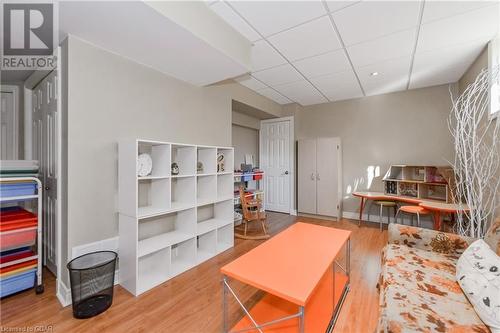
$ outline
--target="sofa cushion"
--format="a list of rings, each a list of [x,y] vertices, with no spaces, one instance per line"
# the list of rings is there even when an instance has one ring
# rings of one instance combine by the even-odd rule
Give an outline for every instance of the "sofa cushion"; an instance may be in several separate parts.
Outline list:
[[[389,244],[384,248],[384,265],[382,266],[381,285],[382,289],[390,285],[397,285],[406,289],[411,290],[425,292],[438,296],[446,297],[451,300],[462,303],[469,303],[455,279],[455,270],[456,260],[453,255],[446,255],[408,247],[403,245]]]
[[[406,245],[408,247],[440,253],[453,256],[457,259],[461,254],[475,239],[454,234],[439,232],[432,230],[398,224],[390,224],[388,229],[389,233],[389,243],[402,245]]]
[[[490,327],[492,331],[500,333],[500,257],[496,255],[485,241],[481,240],[477,240],[469,246],[458,260],[457,267],[456,277],[465,294],[473,305],[479,317]]]
[[[381,313],[378,326],[378,332],[394,333],[415,332],[448,332],[463,333],[467,332],[476,333],[488,333],[489,330],[481,321],[470,304],[460,303],[451,300],[447,297],[439,296],[426,292],[408,290],[398,285],[389,285],[383,292],[385,301],[381,307]]]

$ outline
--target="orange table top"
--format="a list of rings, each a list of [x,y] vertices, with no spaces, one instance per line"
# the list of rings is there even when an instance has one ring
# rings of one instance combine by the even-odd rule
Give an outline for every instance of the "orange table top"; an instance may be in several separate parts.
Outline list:
[[[466,204],[450,204],[435,200],[415,198],[408,197],[404,196],[392,195],[386,194],[382,192],[353,192],[352,195],[357,197],[361,197],[372,200],[389,200],[405,202],[410,203],[417,204],[427,209],[436,211],[449,212],[457,212],[470,210]]]
[[[332,228],[299,222],[220,269],[222,273],[237,280],[304,307],[323,276],[334,260],[350,236],[350,231]]]

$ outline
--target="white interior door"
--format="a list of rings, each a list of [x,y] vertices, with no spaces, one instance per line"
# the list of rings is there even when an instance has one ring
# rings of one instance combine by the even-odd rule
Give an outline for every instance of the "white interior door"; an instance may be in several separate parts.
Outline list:
[[[32,112],[33,132],[32,131],[33,145],[32,150],[33,154],[33,158],[39,160],[40,168],[40,177],[44,188],[43,197],[43,226],[44,264],[52,273],[57,274],[56,253],[56,243],[57,195],[57,171],[58,131],[57,92],[57,76],[56,71],[53,71],[40,82],[33,90]]]
[[[293,158],[292,145],[293,147],[293,118],[279,118],[275,119],[261,121],[260,140],[260,166],[265,173],[264,179],[266,192],[264,196],[266,210],[281,212],[290,213],[293,194],[292,184]]]
[[[1,93],[0,116],[0,125],[1,151],[0,155],[2,160],[10,160],[17,159],[18,154],[17,137],[17,105],[18,101],[16,100],[18,97],[15,89],[13,89],[8,86],[2,86]]]
[[[340,146],[340,141],[336,138],[318,138],[316,148],[316,158],[317,172],[316,176],[317,188],[316,194],[317,208],[317,214],[328,216],[338,217],[339,205],[339,198],[338,194],[339,190],[339,160],[338,158]]]
[[[302,213],[315,214],[317,213],[316,188],[316,170],[317,166],[316,161],[316,139],[305,139],[303,140],[299,140],[298,145],[298,163],[297,167],[298,179],[298,211]]]

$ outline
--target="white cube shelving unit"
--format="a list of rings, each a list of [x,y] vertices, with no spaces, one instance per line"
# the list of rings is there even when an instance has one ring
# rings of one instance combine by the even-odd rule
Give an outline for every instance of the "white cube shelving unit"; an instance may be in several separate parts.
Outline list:
[[[201,146],[135,139],[119,142],[119,228],[120,284],[130,292],[136,296],[203,262],[228,249],[234,245],[232,169],[234,156],[233,148],[226,147]],[[138,178],[136,167],[137,156],[141,153],[149,153],[153,161],[153,167],[150,175]],[[226,169],[222,172],[217,173],[217,153],[224,153]],[[171,165],[174,161],[179,167],[179,175],[171,175]],[[202,162],[203,170],[197,171],[197,162]]]

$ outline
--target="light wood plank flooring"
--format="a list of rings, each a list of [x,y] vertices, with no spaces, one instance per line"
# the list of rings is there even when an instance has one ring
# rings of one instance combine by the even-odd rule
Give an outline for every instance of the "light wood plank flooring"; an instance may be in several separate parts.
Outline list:
[[[6,328],[44,326],[54,332],[157,332],[180,333],[208,333],[221,331],[221,296],[220,267],[259,245],[263,241],[236,240],[233,248],[177,277],[153,289],[136,298],[118,285],[115,289],[115,296],[113,305],[108,311],[92,319],[80,320],[72,318],[71,307],[62,308],[55,296],[55,279],[49,274],[45,275],[45,294],[36,295],[33,289],[0,300],[0,319],[3,332]],[[334,332],[374,332],[378,316],[378,294],[376,285],[380,269],[380,258],[381,250],[387,241],[387,231],[380,232],[377,224],[363,224],[359,228],[356,221],[346,220],[335,222],[303,217],[294,217],[283,214],[269,213],[270,232],[274,235],[295,222],[299,221],[338,228],[352,230],[351,275],[351,290],[348,294]],[[248,287],[237,285],[235,288],[249,305],[261,295]],[[231,313],[233,319],[240,315],[236,310]],[[234,303],[231,309],[236,309]]]

